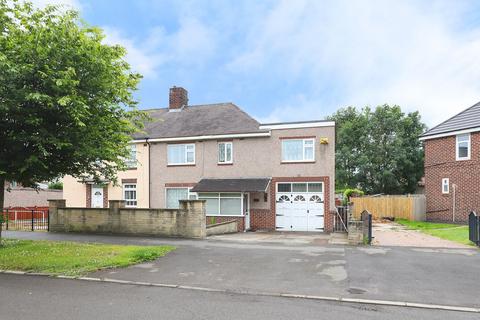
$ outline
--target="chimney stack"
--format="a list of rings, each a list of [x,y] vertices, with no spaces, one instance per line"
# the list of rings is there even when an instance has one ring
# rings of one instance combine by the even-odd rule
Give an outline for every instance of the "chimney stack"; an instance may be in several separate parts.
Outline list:
[[[182,107],[186,107],[188,104],[188,94],[187,90],[181,87],[178,87],[174,86],[170,88],[169,97],[169,108],[170,110],[177,109],[181,109]]]

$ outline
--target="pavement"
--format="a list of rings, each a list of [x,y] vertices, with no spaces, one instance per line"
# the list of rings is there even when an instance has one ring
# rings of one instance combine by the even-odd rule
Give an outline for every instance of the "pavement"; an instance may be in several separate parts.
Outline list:
[[[118,320],[127,319],[171,319],[180,320],[203,319],[216,320],[259,319],[263,320],[320,319],[356,320],[369,319],[390,319],[394,320],[417,319],[439,320],[446,319],[478,319],[478,314],[424,309],[343,303],[251,295],[239,295],[232,293],[219,293],[166,288],[60,279],[35,276],[24,276],[0,274],[0,290],[2,294],[0,301],[0,320],[46,320],[67,319],[71,320],[88,319]]]
[[[313,295],[352,299],[353,298],[411,302],[479,308],[480,302],[477,287],[471,284],[479,282],[477,268],[480,263],[480,251],[474,248],[462,249],[399,247],[357,247],[326,245],[316,245],[314,241],[294,242],[242,241],[211,239],[207,240],[163,239],[71,234],[60,234],[33,232],[7,232],[6,237],[148,245],[171,244],[178,249],[155,261],[121,269],[104,270],[90,274],[89,277],[200,287],[255,294],[263,292],[271,294],[285,293],[301,295]]]
[[[431,248],[442,248],[465,249],[472,248],[469,246],[465,245],[426,234],[416,230],[408,230],[405,226],[391,222],[377,222],[372,225],[373,230],[372,232],[374,236],[373,245],[390,247],[393,246],[416,247]]]

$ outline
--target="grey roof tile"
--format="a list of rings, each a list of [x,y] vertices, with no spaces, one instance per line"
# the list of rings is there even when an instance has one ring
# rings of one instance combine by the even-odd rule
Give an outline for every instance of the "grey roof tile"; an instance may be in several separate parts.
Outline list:
[[[480,127],[480,102],[454,116],[425,132],[421,137],[427,137],[429,136],[462,130],[471,129],[471,128]]]
[[[138,133],[134,135],[134,139],[155,138],[166,138],[181,137],[224,134],[245,133],[268,132],[267,130],[260,130],[258,122],[238,107],[232,103],[220,103],[216,104],[200,105],[186,107],[179,111],[170,111],[166,108],[146,110],[155,121],[146,123],[143,133]]]
[[[232,179],[203,179],[199,181],[196,185],[191,191],[194,192],[265,192],[270,182],[270,178],[234,178]]]

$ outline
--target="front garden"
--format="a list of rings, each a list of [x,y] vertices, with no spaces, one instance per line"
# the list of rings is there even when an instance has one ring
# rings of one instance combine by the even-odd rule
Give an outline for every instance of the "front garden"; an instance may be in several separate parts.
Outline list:
[[[417,230],[424,233],[443,239],[467,245],[475,245],[469,241],[469,231],[468,226],[452,224],[442,223],[438,223],[415,221],[411,221],[403,219],[398,219],[394,221],[406,227],[411,230]]]
[[[0,250],[0,270],[11,270],[42,273],[57,275],[79,276],[102,269],[124,267],[142,262],[154,260],[165,255],[176,248],[169,246],[139,246],[87,243],[44,241],[21,240],[9,239],[2,239]]]

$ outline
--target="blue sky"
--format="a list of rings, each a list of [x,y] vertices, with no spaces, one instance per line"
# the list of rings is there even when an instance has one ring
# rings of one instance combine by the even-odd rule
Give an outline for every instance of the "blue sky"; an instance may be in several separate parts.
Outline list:
[[[127,58],[134,69],[145,75],[137,94],[141,108],[163,107],[168,105],[168,88],[174,85],[185,87],[189,92],[190,104],[198,104],[232,101],[263,122],[321,119],[343,106],[374,106],[385,103],[398,104],[406,111],[419,110],[425,122],[431,126],[475,103],[480,101],[480,1],[366,1],[304,1],[300,0],[278,1],[232,1],[74,0],[35,0],[40,7],[46,3],[63,3],[77,8],[88,23],[104,28],[108,43],[118,43],[126,47],[129,53]]]

